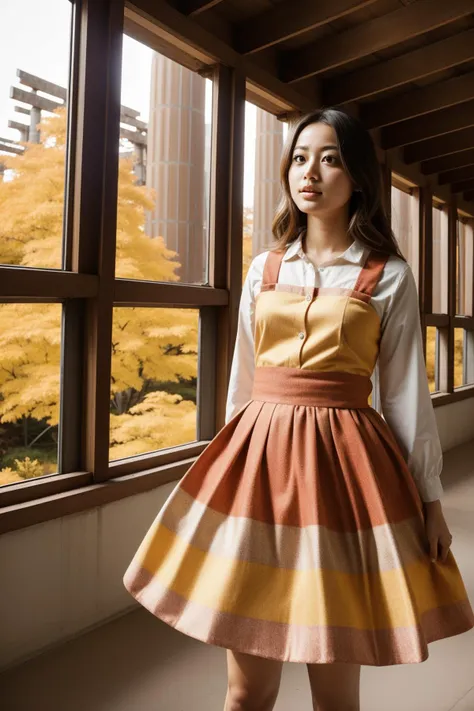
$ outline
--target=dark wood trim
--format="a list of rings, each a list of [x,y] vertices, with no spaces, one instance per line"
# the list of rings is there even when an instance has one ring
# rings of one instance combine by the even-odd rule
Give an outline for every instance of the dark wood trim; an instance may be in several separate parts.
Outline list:
[[[419,201],[420,211],[419,215],[420,235],[420,252],[419,256],[420,266],[420,272],[419,291],[421,312],[426,320],[426,315],[432,313],[433,293],[433,240],[432,231],[433,227],[432,212],[433,196],[431,186],[427,185],[420,188],[420,196]],[[436,324],[428,323],[422,319],[422,325],[425,334],[427,326]]]
[[[197,458],[207,446],[210,440],[198,440],[193,442],[188,443],[167,449],[134,456],[119,460],[111,461],[109,467],[109,473],[112,478],[122,477],[137,473],[146,470],[154,470],[174,463],[178,463],[184,460],[188,461],[192,458]]]
[[[131,17],[136,24],[141,24],[171,43],[185,47],[188,53],[201,59],[203,63],[214,64],[221,63],[226,66],[233,67],[254,84],[264,89],[268,95],[272,95],[281,102],[287,102],[287,111],[292,109],[313,110],[316,93],[310,92],[301,93],[296,89],[286,85],[278,79],[276,75],[258,65],[247,57],[240,54],[227,44],[190,18],[183,15],[163,0],[137,0],[133,3],[126,0],[126,16]]]
[[[469,192],[474,190],[474,178],[472,179],[458,182],[451,185],[451,193],[465,193],[469,194]]]
[[[313,3],[309,3],[305,0],[290,0],[278,4],[239,24],[235,29],[235,38],[234,45],[236,50],[243,54],[259,51],[337,20],[374,3],[377,0],[319,0]]]
[[[422,319],[426,327],[448,328],[450,324],[450,318],[448,314],[440,314],[424,313],[422,315]]]
[[[211,440],[217,432],[216,415],[216,380],[215,376],[218,366],[217,336],[218,330],[218,310],[214,307],[204,307],[200,309],[198,344],[198,372],[196,401],[197,407],[197,429],[196,436],[198,440]]]
[[[0,301],[7,299],[19,300],[23,297],[40,301],[47,299],[58,301],[69,298],[92,298],[98,293],[98,277],[90,274],[79,274],[57,270],[39,269],[34,269],[26,267],[8,266],[0,266]]]
[[[66,474],[53,474],[13,484],[5,485],[0,488],[0,511],[4,508],[14,506],[45,497],[61,494],[93,484],[93,477],[91,472],[77,472]]]
[[[452,0],[448,3],[444,0],[420,0],[415,4],[403,7],[363,23],[340,33],[332,35],[298,49],[283,54],[279,75],[284,82],[293,82],[322,73],[334,68],[343,66],[362,58],[402,43],[472,14],[472,3],[468,0]]]
[[[465,193],[464,194],[463,196],[466,201],[474,201],[474,191],[469,191]]]
[[[423,175],[430,175],[459,169],[468,166],[474,166],[474,148],[470,148],[446,156],[424,161],[420,164],[420,170]]]
[[[468,385],[456,389],[454,392],[448,393],[436,393],[431,395],[433,406],[436,407],[440,407],[467,399],[474,398],[474,385]]]
[[[77,0],[72,4],[71,23],[70,54],[70,60],[67,99],[67,137],[65,191],[65,200],[63,216],[63,269],[72,270],[74,246],[73,245],[74,235],[75,163],[77,151],[78,101],[81,33],[82,0]]]
[[[474,98],[474,72],[466,74],[424,87],[414,89],[397,96],[365,104],[361,108],[361,118],[365,126],[370,129],[386,126],[417,117],[427,115],[427,121],[431,118],[430,114],[447,108],[462,104]]]
[[[404,161],[409,164],[421,161],[425,161],[472,148],[474,141],[474,127],[470,127],[446,135],[428,139],[406,146],[403,150]]]
[[[84,378],[84,362],[85,302],[81,299],[69,299],[64,302],[62,312],[61,349],[59,434],[58,439],[58,473],[63,474],[80,471],[82,458],[82,429]]]
[[[468,331],[474,331],[474,316],[455,316],[453,319],[453,328],[461,328]]]
[[[469,180],[474,180],[474,165],[469,165],[461,168],[455,169],[438,174],[438,182],[440,185],[459,182]]]
[[[154,489],[170,482],[177,481],[183,477],[195,459],[188,459],[154,469],[142,471],[138,473],[115,479],[110,479],[106,482],[91,485],[29,501],[0,509],[0,534],[16,530],[73,514],[75,514]]]
[[[93,472],[95,481],[103,481],[109,474],[109,440],[111,353],[116,235],[118,178],[118,151],[121,103],[121,69],[123,22],[123,3],[119,0],[84,0],[82,49],[79,86],[80,118],[76,180],[76,227],[78,235],[74,267],[79,271],[91,272],[99,275],[99,289],[96,297],[86,300],[84,351],[85,382],[83,393],[85,405],[82,432],[82,456],[81,469]]]
[[[454,196],[450,201],[448,207],[448,313],[450,317],[450,326],[447,333],[448,340],[447,363],[448,370],[447,377],[447,386],[446,391],[450,393],[454,391],[454,374],[455,352],[454,329],[454,320],[456,313],[456,258],[457,236],[457,204]]]
[[[224,0],[179,0],[178,6],[181,13],[192,16],[196,16],[220,4]]]
[[[466,128],[474,126],[474,100],[470,100],[459,106],[454,106],[423,116],[396,123],[381,130],[381,144],[384,149],[395,148],[446,134]]]
[[[338,105],[366,97],[375,95],[383,91],[410,83],[470,61],[474,58],[474,28],[443,40],[424,46],[420,48],[374,65],[350,72],[344,74],[342,78],[329,79],[323,81],[322,92],[324,105]]]
[[[178,283],[164,283],[115,279],[113,290],[113,301],[115,306],[136,306],[175,307],[224,306],[228,304],[228,292],[224,289],[211,288],[206,286]]]

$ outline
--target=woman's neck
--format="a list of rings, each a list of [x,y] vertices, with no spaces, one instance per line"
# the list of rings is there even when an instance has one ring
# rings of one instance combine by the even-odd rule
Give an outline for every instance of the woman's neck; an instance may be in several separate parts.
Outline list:
[[[329,260],[335,256],[344,252],[352,244],[353,240],[348,233],[348,218],[346,214],[339,212],[337,215],[323,216],[308,215],[307,228],[303,238],[303,248],[305,252],[312,260],[318,263]]]

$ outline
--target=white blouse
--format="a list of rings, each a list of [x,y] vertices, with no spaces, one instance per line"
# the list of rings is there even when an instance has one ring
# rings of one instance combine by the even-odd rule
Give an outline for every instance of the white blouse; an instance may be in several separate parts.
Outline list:
[[[442,452],[424,361],[417,289],[411,267],[398,257],[390,256],[372,296],[371,303],[380,316],[382,331],[377,364],[371,379],[375,390],[379,392],[381,413],[397,440],[423,501],[433,501],[441,498],[443,491],[440,479],[443,462]],[[256,256],[251,262],[243,287],[240,303],[237,333],[228,388],[225,423],[229,421],[251,398],[255,365],[254,333],[255,327],[255,299],[260,290],[267,250]],[[279,282],[303,286],[353,288],[369,250],[357,240],[342,254],[316,269],[303,251],[300,237],[287,248],[282,261],[279,276]]]

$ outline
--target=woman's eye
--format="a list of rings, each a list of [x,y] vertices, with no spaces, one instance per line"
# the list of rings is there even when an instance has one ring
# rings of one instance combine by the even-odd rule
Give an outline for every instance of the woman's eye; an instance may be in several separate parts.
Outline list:
[[[333,164],[337,162],[337,157],[334,155],[327,155],[323,157],[323,160],[327,160],[329,162]]]
[[[293,161],[299,163],[303,162],[304,160],[304,156],[300,155],[296,155],[293,157]],[[300,159],[302,160],[299,160]]]

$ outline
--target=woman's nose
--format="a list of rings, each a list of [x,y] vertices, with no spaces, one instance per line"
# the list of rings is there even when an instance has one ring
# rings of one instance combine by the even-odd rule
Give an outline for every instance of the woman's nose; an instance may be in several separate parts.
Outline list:
[[[305,165],[305,176],[304,174],[305,179],[319,179],[319,165],[316,161],[308,160]]]

